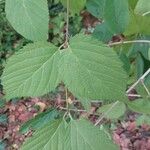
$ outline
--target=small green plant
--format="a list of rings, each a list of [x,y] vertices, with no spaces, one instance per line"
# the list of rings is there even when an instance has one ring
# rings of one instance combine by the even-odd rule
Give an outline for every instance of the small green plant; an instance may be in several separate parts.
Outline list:
[[[55,19],[49,21],[48,4],[46,0],[6,0],[5,10],[7,19],[15,30],[27,39],[33,41],[17,52],[7,60],[3,74],[1,78],[4,90],[6,94],[5,97],[8,100],[17,97],[34,97],[41,96],[55,90],[58,85],[63,82],[66,89],[66,113],[62,116],[55,110],[49,110],[39,115],[25,124],[21,130],[31,128],[37,129],[32,138],[28,139],[21,148],[23,150],[95,150],[103,149],[110,150],[117,150],[118,148],[112,141],[106,132],[104,128],[99,129],[97,126],[101,122],[103,118],[115,119],[123,115],[126,110],[126,103],[132,110],[146,114],[150,114],[149,86],[150,82],[148,77],[144,82],[144,78],[149,75],[149,71],[143,76],[144,72],[150,67],[149,62],[150,58],[149,54],[150,36],[150,18],[149,14],[150,10],[149,2],[146,0],[82,0],[55,0],[55,3],[61,3],[66,8],[65,15],[60,14],[60,20],[64,15],[65,32],[61,32],[57,27],[52,29],[61,36],[61,46],[57,47],[58,43],[55,44],[47,42],[49,29],[49,22],[53,22]],[[102,106],[98,111],[101,115],[96,122],[95,126],[90,123],[84,118],[79,119],[71,115],[68,93],[68,91],[80,100],[88,112],[88,107],[93,100],[103,101],[106,105]],[[74,36],[69,34],[70,24],[69,20],[80,13],[84,8],[98,19],[103,20],[102,23],[97,25],[94,31],[91,35],[86,35],[80,32]],[[137,97],[143,97],[135,102],[128,102],[128,96]],[[126,92],[126,87],[142,76],[143,77]],[[133,88],[137,88],[138,94],[134,94],[130,93]],[[113,37],[119,37],[119,42],[114,42]],[[41,120],[44,125],[39,124]],[[81,31],[77,27],[77,31]],[[138,51],[137,47],[141,47]],[[141,86],[137,84],[141,82]],[[61,23],[60,28],[63,27]]]

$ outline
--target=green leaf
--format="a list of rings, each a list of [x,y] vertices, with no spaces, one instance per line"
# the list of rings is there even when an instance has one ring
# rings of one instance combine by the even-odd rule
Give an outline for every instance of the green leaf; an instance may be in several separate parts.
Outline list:
[[[61,120],[55,120],[57,121],[50,122],[43,127],[36,131],[31,138],[27,139],[27,140],[23,145],[21,148],[21,150],[53,150],[64,150],[65,143],[64,143],[66,139],[67,132],[66,131],[65,122]]]
[[[145,89],[141,83],[139,83],[136,88],[136,90],[138,93],[139,94],[144,98],[147,98],[148,96],[148,95]],[[146,78],[145,76],[144,83],[145,85],[150,92],[150,76],[149,74]]]
[[[115,33],[112,33],[105,22],[104,23],[97,25],[93,33],[93,36],[101,41],[105,42],[109,42],[112,38],[114,34]]]
[[[6,107],[5,106],[6,101],[4,99],[0,99],[0,108]]]
[[[126,72],[129,73],[130,73],[130,61],[128,57],[127,56],[124,51],[122,51],[121,51],[119,55],[120,58],[123,63],[123,67]],[[123,50],[125,48],[121,49]]]
[[[34,41],[44,40],[46,41],[48,37],[48,23],[49,19],[48,14],[48,8],[47,1],[45,0],[6,0],[6,6],[5,10],[6,12],[6,16],[8,20],[16,31],[22,35],[26,38],[31,40]]]
[[[101,20],[104,16],[104,12],[105,4],[106,0],[88,0],[86,4],[87,10],[89,12],[94,16],[98,18],[101,18]]]
[[[137,75],[137,79],[141,77],[143,75],[144,69],[144,62],[142,57],[139,53],[136,58],[136,63]]]
[[[0,140],[0,150],[6,150],[6,143],[4,142],[2,141],[4,140]]]
[[[128,107],[135,112],[145,114],[150,114],[150,100],[148,99],[140,99],[136,100],[132,102],[128,102]]]
[[[126,28],[129,23],[130,18],[129,11],[128,1],[126,0],[120,0],[122,1],[114,0],[106,0],[105,10],[104,19],[108,26],[112,31],[113,32],[117,34],[119,33],[123,33],[124,32]]]
[[[20,51],[16,53],[16,54],[9,58],[6,64],[3,75],[2,76],[2,83],[6,92],[6,98],[8,99],[16,97],[28,96],[32,96],[32,97],[36,96],[40,96],[49,92],[55,89],[59,82],[58,80],[57,69],[57,61],[59,54],[56,47],[46,42],[38,42],[34,44],[30,44],[26,46]]]
[[[148,58],[150,61],[150,47],[148,50]]]
[[[83,99],[85,100],[82,99],[80,100],[85,110],[86,109],[88,112],[90,110],[91,106],[91,104],[92,100],[89,100],[85,99],[87,100]]]
[[[83,120],[75,121],[71,121],[70,127],[71,129],[71,148],[66,150],[98,150],[104,149],[109,150],[118,150],[118,149],[117,145],[113,144],[113,143],[106,133],[102,130],[101,130],[93,125],[87,121],[82,119]]]
[[[36,149],[45,150],[85,150],[83,149],[90,150],[98,150],[106,148],[104,149],[118,150],[118,147],[114,144],[112,142],[109,138],[105,133],[104,131],[100,131],[99,128],[95,127],[87,121],[86,120],[82,120],[76,121],[72,120],[68,125],[65,121],[56,121],[48,124],[44,127],[33,134],[33,137],[27,140],[22,147],[21,150],[29,150],[27,149],[34,150],[38,150]]]
[[[118,102],[111,110],[111,111],[106,114],[105,117],[109,119],[117,119],[122,116],[123,116],[126,110],[126,107],[124,103],[122,102]],[[113,103],[105,105],[104,105],[98,109],[98,112],[104,114],[115,104]]]
[[[150,33],[150,27],[149,29],[150,23],[150,17],[148,16],[144,16],[136,15],[131,13],[130,22],[124,33],[124,35],[129,36],[135,34],[141,33],[147,35],[149,35]]]
[[[138,52],[139,53],[143,55],[147,60],[148,58],[148,53],[150,45],[149,43],[136,43],[132,44],[132,45],[129,50],[128,55],[129,58],[133,58],[137,57]],[[148,36],[139,36],[141,37],[137,37],[136,40],[150,40],[150,37]]]
[[[114,100],[118,99],[121,100],[123,99],[125,95],[126,83],[126,74],[122,66],[122,64],[116,53],[113,50],[113,49],[106,46],[102,44],[97,40],[96,39],[89,36],[80,34],[74,37],[70,40],[70,45],[68,49],[62,51],[62,56],[59,62],[60,70],[59,68],[59,73],[62,80],[70,91],[80,99],[93,99]]]
[[[136,7],[135,8],[135,13],[139,14],[140,15],[145,15],[150,14],[150,1],[148,0],[139,0],[137,3]]]
[[[20,130],[23,134],[24,133],[31,129],[37,129],[42,127],[46,124],[51,121],[54,121],[57,117],[58,119],[58,114],[59,114],[57,110],[51,109],[49,110],[48,110],[45,112],[43,112],[39,114],[34,118],[28,121],[21,126]]]
[[[128,0],[129,6],[133,9],[134,9],[138,1],[139,0]]]
[[[7,123],[8,119],[7,115],[5,114],[1,114],[0,117],[0,123],[5,124]]]
[[[144,124],[150,125],[150,116],[146,115],[143,115],[139,116],[136,120],[136,125],[139,126],[140,126]]]
[[[85,7],[86,1],[87,0],[79,0],[81,1],[73,0],[68,0],[69,2],[69,11],[73,14],[77,14]],[[67,7],[67,0],[60,0],[61,3],[66,7]]]

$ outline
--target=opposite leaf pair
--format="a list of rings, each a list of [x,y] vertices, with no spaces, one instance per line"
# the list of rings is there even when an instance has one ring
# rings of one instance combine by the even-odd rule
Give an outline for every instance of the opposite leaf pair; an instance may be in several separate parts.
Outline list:
[[[60,82],[64,82],[65,85],[76,97],[84,99],[99,99],[120,100],[125,97],[126,83],[126,74],[122,67],[121,62],[115,52],[110,48],[100,43],[96,40],[90,36],[80,34],[70,39],[70,44],[68,48],[64,50],[57,50],[58,48],[51,44],[44,42],[38,42],[27,46],[17,53],[10,58],[6,64],[2,78],[2,83],[6,92],[7,100],[14,97],[29,96],[40,96],[45,94],[55,89]]]
[[[32,138],[27,140],[22,147],[21,150],[38,150],[36,149],[43,150],[104,150],[102,149],[111,150],[118,150],[118,147],[110,140],[108,136],[104,131],[99,129],[100,128],[95,127],[87,121],[85,120],[77,120],[79,121],[72,120],[68,123],[67,123],[63,120],[57,120],[51,123],[49,123],[39,130],[38,130],[34,133]]]

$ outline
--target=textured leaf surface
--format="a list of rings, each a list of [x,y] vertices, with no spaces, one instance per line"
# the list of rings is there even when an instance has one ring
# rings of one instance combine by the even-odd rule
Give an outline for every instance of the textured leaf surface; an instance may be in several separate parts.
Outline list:
[[[136,124],[137,126],[146,125],[144,124],[150,125],[150,117],[147,115],[143,115],[139,116],[136,120]]]
[[[48,8],[47,1],[45,0],[6,0],[6,16],[8,20],[16,31],[22,35],[26,38],[35,41],[44,40],[46,41],[48,37],[48,19],[49,21],[48,12]]]
[[[148,95],[145,89],[141,83],[136,86],[136,90],[138,93],[138,95],[139,93],[142,97],[147,98]],[[150,91],[150,75],[149,75],[144,79],[144,83],[148,90]]]
[[[105,18],[104,18],[109,27],[112,31],[116,33],[120,33],[124,32],[124,31],[126,28],[129,22],[129,18],[130,18],[129,14],[128,1],[126,0],[120,0],[122,1],[114,0],[106,0],[105,11],[105,15],[104,13]]]
[[[58,121],[50,122],[40,129],[38,130],[34,133],[32,138],[27,139],[27,140],[22,147],[21,150],[64,150],[66,137],[67,134],[65,124],[66,123],[61,120],[56,120]],[[70,150],[69,148],[68,150]]]
[[[53,121],[57,118],[59,113],[57,112],[59,111],[51,109],[45,112],[43,112],[39,114],[34,118],[28,121],[21,126],[20,130],[23,134],[24,133],[31,129],[35,129],[34,130],[42,127],[46,124],[51,121]]]
[[[77,12],[77,14],[85,7],[86,1],[87,0],[68,0],[69,2],[69,10],[72,14],[76,14]],[[66,7],[67,7],[67,0],[60,0],[62,4]]]
[[[150,23],[150,16],[143,16],[132,14],[131,13],[130,22],[126,29],[124,34],[126,35],[130,35],[140,33],[147,35],[149,35],[150,33],[150,27],[149,29]]]
[[[150,100],[148,99],[139,99],[137,100],[136,100],[132,102],[128,102],[128,105],[130,109],[136,112],[146,114],[150,114]]]
[[[110,140],[107,134],[102,130],[96,127],[92,124],[85,120],[81,120],[77,121],[72,121],[71,124],[71,150],[101,150],[105,149],[110,150],[116,150],[119,148],[114,144],[112,143],[111,138]],[[68,148],[67,150],[69,150]]]
[[[148,60],[150,60],[150,47],[148,50]]]
[[[126,110],[126,107],[124,103],[120,102],[119,102],[115,105],[116,106],[112,108],[110,112],[105,115],[106,118],[113,119],[117,119],[122,116],[123,116]],[[99,108],[98,112],[105,114],[113,105],[115,103],[110,103],[112,104],[103,105],[103,106]]]
[[[82,99],[80,100],[85,110],[86,109],[88,112],[90,110],[91,106],[91,104],[92,100]]]
[[[126,86],[126,74],[122,68],[122,64],[115,52],[110,48],[103,45],[93,38],[89,36],[83,35],[78,35],[74,37],[73,37],[70,42],[70,47],[62,52],[62,56],[59,63],[60,69],[60,75],[62,80],[71,92],[78,97],[82,99],[100,99],[107,100],[105,99],[113,100],[120,99],[124,98]]]
[[[21,149],[22,150],[29,150],[27,149],[34,150],[100,150],[105,148],[106,149],[117,150],[118,148],[109,138],[104,132],[99,130],[99,128],[95,127],[87,121],[86,120],[74,121],[73,120],[68,124],[63,121],[56,121],[52,123],[47,124],[45,127],[35,132],[32,138],[28,139],[25,143]]]
[[[128,0],[128,1],[130,8],[134,9],[138,1],[139,0]]]
[[[24,48],[8,59],[8,61],[5,67],[4,72],[2,76],[2,83],[6,92],[6,97],[7,99],[16,97],[29,96],[40,96],[47,93],[52,90],[54,90],[58,83],[57,68],[57,58],[58,52],[56,52],[56,47],[49,44],[50,43],[44,42],[38,42],[34,44],[30,44]]]
[[[137,79],[141,77],[143,75],[144,69],[144,62],[142,57],[141,54],[137,53],[136,62],[135,60],[136,64],[136,69]]]
[[[146,15],[147,13],[147,15],[150,14],[150,1],[148,0],[139,0],[137,3],[135,10],[135,13],[142,15]]]
[[[105,4],[106,0],[88,0],[86,6],[88,11],[94,16],[98,18],[101,18],[101,20],[104,16],[104,12]]]
[[[106,23],[104,21],[104,23],[97,25],[93,33],[93,36],[98,39],[104,42],[109,42],[112,38],[114,34],[112,31],[111,33],[111,31],[108,27]]]
[[[128,53],[128,56],[131,58],[136,56],[138,52],[139,53],[142,54],[146,59],[150,59],[148,57],[148,55],[150,44],[148,43],[136,43],[132,44],[132,45]],[[148,36],[139,36],[141,37],[137,37],[136,40],[150,40],[150,37]]]

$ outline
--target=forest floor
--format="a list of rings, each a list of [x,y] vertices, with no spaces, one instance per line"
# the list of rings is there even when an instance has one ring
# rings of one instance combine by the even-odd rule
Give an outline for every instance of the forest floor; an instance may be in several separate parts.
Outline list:
[[[6,148],[4,149],[9,150],[18,150],[21,145],[22,145],[26,138],[30,137],[34,131],[30,130],[23,134],[19,132],[21,126],[26,122],[32,118],[34,118],[37,114],[45,111],[49,108],[60,108],[61,104],[63,105],[64,104],[60,101],[65,102],[59,93],[56,97],[52,97],[48,99],[46,98],[33,98],[17,100],[13,100],[9,102],[6,103],[4,107],[0,108],[0,116],[6,116],[2,118],[0,118],[0,140],[1,138],[3,143],[1,146]],[[117,120],[115,122],[115,128],[110,130],[113,132],[113,141],[119,145],[121,150],[150,150],[150,126],[145,124],[141,126],[137,126],[135,121],[137,117],[139,114],[131,112],[127,112],[126,115],[125,119]],[[96,119],[98,119],[94,115],[89,117],[89,120],[94,123],[95,123]],[[96,108],[91,107],[91,111],[96,110]],[[110,125],[111,124],[111,120],[107,121]],[[81,112],[80,115],[84,115],[84,112]],[[6,120],[3,119],[5,118]]]

